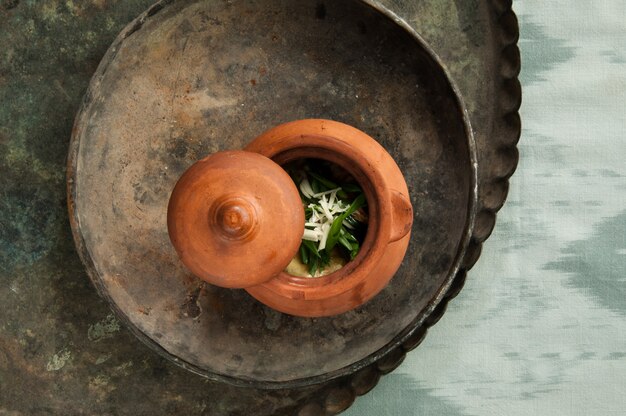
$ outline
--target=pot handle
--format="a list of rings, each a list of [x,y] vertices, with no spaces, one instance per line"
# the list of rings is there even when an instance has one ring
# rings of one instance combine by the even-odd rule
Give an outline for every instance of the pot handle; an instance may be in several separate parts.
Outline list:
[[[392,209],[392,224],[390,236],[390,243],[399,240],[405,236],[410,232],[413,221],[413,209],[409,198],[400,192],[395,190],[391,190],[390,193]]]

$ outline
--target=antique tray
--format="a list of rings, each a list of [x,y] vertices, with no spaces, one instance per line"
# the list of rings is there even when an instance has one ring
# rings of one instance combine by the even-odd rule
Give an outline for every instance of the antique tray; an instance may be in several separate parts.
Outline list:
[[[370,364],[403,341],[426,319],[458,270],[469,239],[476,208],[476,165],[474,144],[466,112],[437,62],[411,35],[393,21],[360,1],[335,1],[325,6],[322,19],[319,7],[309,1],[275,0],[224,3],[189,0],[156,5],[120,35],[98,67],[75,123],[68,164],[70,219],[79,251],[93,281],[124,322],[151,347],[173,361],[212,380],[263,388],[290,388],[318,384],[351,373]],[[402,266],[385,290],[361,308],[332,317],[316,319],[297,318],[268,309],[241,290],[222,289],[195,278],[177,257],[167,233],[167,208],[173,186],[188,167],[212,152],[242,148],[261,132],[281,123],[304,118],[318,118],[342,121],[374,136],[392,155],[404,173],[415,210],[411,244]]]
[[[200,398],[208,414],[334,414],[348,407],[355,397],[372,389],[380,375],[398,366],[407,351],[419,344],[428,328],[444,313],[446,303],[461,289],[467,271],[479,256],[480,243],[488,237],[507,190],[507,180],[516,164],[515,144],[519,135],[519,85],[515,79],[519,66],[515,19],[506,4],[476,3],[458,11],[459,28],[442,33],[417,19],[428,10],[430,23],[448,21],[445,10],[424,4],[405,5],[347,1],[329,3],[262,1],[251,3],[226,2],[163,1],[151,7],[122,32],[100,64],[77,117],[70,149],[68,184],[71,219],[79,252],[96,286],[138,338],[171,360],[210,379],[185,393]],[[440,182],[412,188],[427,203],[445,207],[437,218],[424,209],[414,230],[427,229],[446,237],[438,241],[412,241],[412,251],[388,290],[362,309],[333,319],[303,320],[287,317],[253,303],[243,293],[204,286],[180,269],[175,257],[164,248],[159,198],[188,164],[212,151],[240,147],[259,132],[280,122],[310,116],[337,118],[368,130],[395,154],[409,181],[421,182],[435,171]],[[426,46],[414,42],[411,27],[418,29],[444,61],[464,94],[476,138],[477,162],[470,135],[467,143],[457,141],[468,122],[462,118],[435,116],[451,105],[463,108],[446,89],[446,80],[428,70],[415,74],[434,60]],[[408,114],[413,114],[425,125],[431,124],[432,142],[423,147],[400,140],[418,131]],[[317,31],[301,42],[285,35],[314,27]],[[295,331],[302,335],[301,344],[280,343]],[[442,146],[451,157],[441,159],[434,149]],[[329,40],[338,39],[338,27],[343,29],[341,41],[328,48]],[[426,282],[413,277],[427,273],[436,277]],[[475,174],[478,178],[479,202],[474,201]],[[171,370],[167,375],[182,382],[185,377]],[[370,106],[360,105],[358,94],[371,100]],[[224,52],[207,58],[205,48]],[[269,95],[275,96],[276,104],[266,109]],[[219,348],[202,348],[215,338]],[[375,45],[380,48],[368,57],[367,48]],[[159,377],[152,374],[145,383],[156,383]],[[381,119],[398,121],[381,127]],[[419,92],[409,91],[412,85],[423,86]],[[199,77],[197,67],[209,68]],[[327,104],[339,96],[340,105]],[[475,218],[472,239],[468,233]],[[315,366],[322,356],[325,366]],[[247,318],[250,328],[240,327]],[[305,48],[310,55],[297,56]]]

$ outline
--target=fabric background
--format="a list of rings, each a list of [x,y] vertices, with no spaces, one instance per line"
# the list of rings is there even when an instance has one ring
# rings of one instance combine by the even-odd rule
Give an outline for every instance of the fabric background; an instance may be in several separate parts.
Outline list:
[[[521,111],[523,131],[519,145],[520,163],[512,179],[508,199],[478,262],[469,275],[463,291],[450,305],[442,320],[432,328],[422,345],[393,373],[382,378],[377,388],[358,399],[345,415],[407,416],[414,415],[626,415],[626,212],[626,0],[584,1],[518,0],[513,5],[520,21],[523,99]]]

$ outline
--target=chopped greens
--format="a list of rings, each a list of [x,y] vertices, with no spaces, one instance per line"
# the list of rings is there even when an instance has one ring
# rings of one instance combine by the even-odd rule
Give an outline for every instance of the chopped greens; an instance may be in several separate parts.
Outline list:
[[[341,183],[331,180],[317,172],[312,172],[312,166],[306,165],[304,167],[290,172],[299,190],[305,213],[305,226],[298,255],[302,264],[306,266],[310,277],[320,276],[331,263],[331,258],[342,256],[347,260],[352,260],[357,256],[367,225],[367,214],[364,210],[366,199],[362,189],[355,183]]]

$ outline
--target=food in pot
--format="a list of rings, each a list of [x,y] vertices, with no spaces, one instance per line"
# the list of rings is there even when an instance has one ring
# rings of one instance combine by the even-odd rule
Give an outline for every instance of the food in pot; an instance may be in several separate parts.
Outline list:
[[[338,270],[357,256],[366,233],[368,217],[366,207],[366,199],[362,190],[346,172],[338,171],[338,167],[327,162],[316,160],[308,160],[291,164],[287,169],[299,190],[305,213],[305,222],[301,245],[298,253],[287,267],[286,272],[294,276],[307,277],[317,277],[326,275]]]

